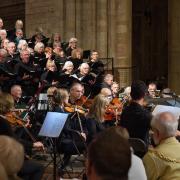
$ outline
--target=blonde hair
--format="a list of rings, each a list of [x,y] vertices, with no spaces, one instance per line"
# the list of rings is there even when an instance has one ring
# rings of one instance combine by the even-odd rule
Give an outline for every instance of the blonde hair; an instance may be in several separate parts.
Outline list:
[[[7,136],[1,135],[0,138],[0,162],[4,168],[6,173],[9,178],[8,179],[14,180],[21,179],[17,177],[17,174],[21,168],[23,164],[24,158],[24,150],[22,145],[14,139]]]
[[[82,59],[83,53],[83,52],[81,48],[75,48],[77,49],[73,49],[71,53],[71,57],[75,59],[76,57],[77,59],[77,53],[79,52],[81,56]]]
[[[55,104],[60,105],[64,104],[64,102],[68,95],[69,95],[67,90],[63,88],[60,88],[54,91],[53,100]]]
[[[14,108],[14,101],[13,96],[8,93],[3,93],[1,94],[0,95],[0,114],[4,114],[3,115],[7,113],[13,108]]]
[[[41,42],[39,42],[35,45],[34,50],[34,51],[38,52],[38,50],[42,47],[44,50],[44,44]]]
[[[47,90],[47,94],[48,96],[52,96],[55,90],[56,92],[57,88],[54,86],[51,87],[50,86]]]
[[[46,69],[50,69],[48,68],[52,65],[54,65],[54,66],[57,71],[57,67],[54,61],[48,60],[46,64]]]
[[[93,118],[99,122],[103,122],[105,110],[106,106],[110,103],[110,100],[108,98],[101,94],[100,94],[98,95],[94,98],[94,100],[92,106],[90,108],[89,112],[87,116],[91,118]]]

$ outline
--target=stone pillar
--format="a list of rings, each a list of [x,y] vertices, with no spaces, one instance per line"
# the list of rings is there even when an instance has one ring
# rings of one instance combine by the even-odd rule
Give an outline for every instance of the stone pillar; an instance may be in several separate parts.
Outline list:
[[[168,84],[171,89],[177,93],[180,94],[180,81],[179,76],[180,78],[180,13],[179,8],[180,10],[180,1],[178,0],[169,0],[169,52],[168,73]]]

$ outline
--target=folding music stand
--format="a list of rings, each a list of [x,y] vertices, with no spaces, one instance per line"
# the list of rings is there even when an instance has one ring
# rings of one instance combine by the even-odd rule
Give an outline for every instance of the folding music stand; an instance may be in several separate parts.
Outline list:
[[[52,138],[54,139],[53,148],[53,179],[56,180],[56,137],[57,139],[60,135],[63,129],[69,114],[67,113],[49,112],[48,112],[46,116],[43,124],[40,130],[39,135],[39,136],[43,136]]]

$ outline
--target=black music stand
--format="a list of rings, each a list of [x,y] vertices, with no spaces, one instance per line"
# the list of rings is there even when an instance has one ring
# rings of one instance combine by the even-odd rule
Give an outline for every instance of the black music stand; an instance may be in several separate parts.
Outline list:
[[[52,143],[53,145],[53,179],[56,180],[56,137],[57,139],[60,135],[63,129],[69,114],[67,113],[49,112],[48,112],[46,116],[43,124],[39,133],[39,136],[43,136],[48,137],[53,139]]]

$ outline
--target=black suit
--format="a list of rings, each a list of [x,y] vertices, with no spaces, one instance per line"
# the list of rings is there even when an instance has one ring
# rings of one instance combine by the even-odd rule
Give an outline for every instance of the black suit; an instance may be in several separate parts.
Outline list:
[[[150,112],[145,109],[140,105],[138,103],[132,102],[131,104],[124,109],[121,116],[120,125],[124,127],[128,130],[130,137],[135,138],[139,138],[145,142],[147,144],[148,144],[149,134],[150,125],[151,117],[152,117]]]

